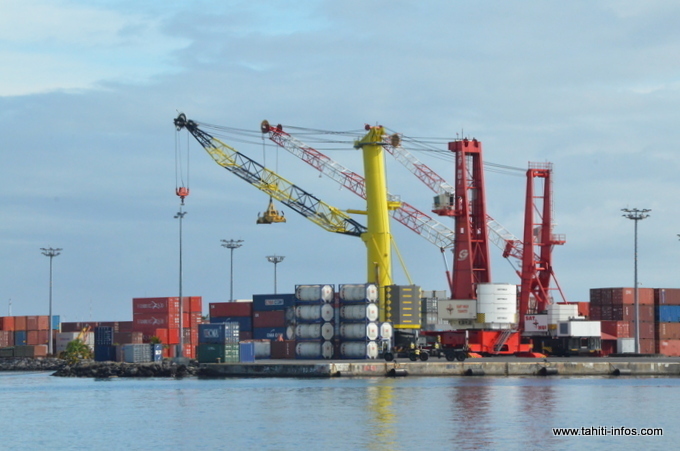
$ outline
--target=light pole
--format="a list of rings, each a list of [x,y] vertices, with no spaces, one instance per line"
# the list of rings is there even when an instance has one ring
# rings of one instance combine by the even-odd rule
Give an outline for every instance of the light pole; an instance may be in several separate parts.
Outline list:
[[[233,253],[234,249],[241,247],[243,240],[225,240],[221,240],[223,247],[230,249],[230,302],[233,302]]]
[[[639,304],[638,279],[638,242],[637,238],[638,232],[638,221],[650,217],[647,213],[651,211],[650,209],[629,209],[621,209],[624,213],[622,216],[634,221],[634,296],[635,318],[635,353],[639,355],[640,351]]]
[[[284,256],[271,255],[266,257],[268,261],[274,264],[274,294],[277,294],[277,265],[284,260]]]
[[[42,254],[49,257],[50,261],[49,278],[49,300],[48,339],[48,351],[49,355],[53,355],[52,334],[52,273],[53,275],[52,267],[53,269],[52,261],[54,257],[59,256],[63,248],[53,248],[41,248]]]
[[[182,211],[183,204],[180,205],[180,210],[174,217],[175,219],[179,219],[179,345],[178,343],[179,350],[176,354],[176,357],[182,358],[184,355],[183,318],[183,303],[182,282],[183,278],[182,245],[182,227],[183,217],[188,213]]]

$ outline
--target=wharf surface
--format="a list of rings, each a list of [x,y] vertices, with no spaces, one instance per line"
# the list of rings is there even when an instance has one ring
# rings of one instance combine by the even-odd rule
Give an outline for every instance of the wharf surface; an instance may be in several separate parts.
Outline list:
[[[474,358],[461,362],[454,362],[433,360],[412,362],[407,359],[400,359],[390,362],[379,360],[259,360],[252,363],[200,363],[199,375],[204,378],[253,377],[284,377],[307,378],[361,377],[462,376],[680,376],[680,358],[664,357],[641,357],[581,358],[577,357],[565,358],[521,358],[507,357]]]

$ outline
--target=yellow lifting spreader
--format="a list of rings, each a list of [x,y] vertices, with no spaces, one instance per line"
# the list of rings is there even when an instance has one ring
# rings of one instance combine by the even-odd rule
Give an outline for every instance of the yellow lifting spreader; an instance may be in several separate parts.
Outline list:
[[[264,214],[258,214],[257,224],[264,224],[279,223],[286,222],[283,212],[279,213],[275,208],[271,196],[268,207]]]

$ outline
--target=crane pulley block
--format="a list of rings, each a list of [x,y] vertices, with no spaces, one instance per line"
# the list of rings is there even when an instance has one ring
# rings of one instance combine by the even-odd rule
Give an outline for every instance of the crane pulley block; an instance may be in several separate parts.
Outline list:
[[[270,198],[269,204],[267,210],[261,215],[258,214],[258,218],[256,222],[258,224],[286,223],[286,220],[283,213],[284,212],[280,212],[275,209],[272,198]]]

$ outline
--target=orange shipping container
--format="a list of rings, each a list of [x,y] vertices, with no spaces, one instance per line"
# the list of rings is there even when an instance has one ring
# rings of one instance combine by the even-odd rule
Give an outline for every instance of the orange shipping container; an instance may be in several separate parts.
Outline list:
[[[9,331],[14,331],[15,329],[15,317],[11,316],[7,316],[9,317],[0,317],[0,330]]]
[[[640,338],[640,353],[643,354],[655,354],[657,350],[657,347],[656,340],[652,339],[642,338]]]
[[[669,339],[665,340],[660,340],[657,342],[656,353],[662,354],[668,356],[680,356],[680,339]]]
[[[26,316],[26,330],[29,331],[35,331],[39,330],[38,327],[38,316]]]
[[[614,288],[612,291],[612,304],[618,305],[625,304],[634,304],[635,296],[635,290],[632,288]],[[639,304],[643,304],[654,305],[654,288],[638,288],[638,300]]]
[[[29,345],[37,345],[41,344],[39,341],[38,331],[36,330],[28,330],[26,336],[26,344]]]
[[[618,338],[630,338],[633,332],[631,329],[631,322],[604,320],[601,323],[601,332],[611,335]]]
[[[198,312],[202,313],[202,297],[198,296],[199,297],[193,296],[195,297],[183,297],[183,303],[182,308],[183,312],[188,313],[193,313]]]

